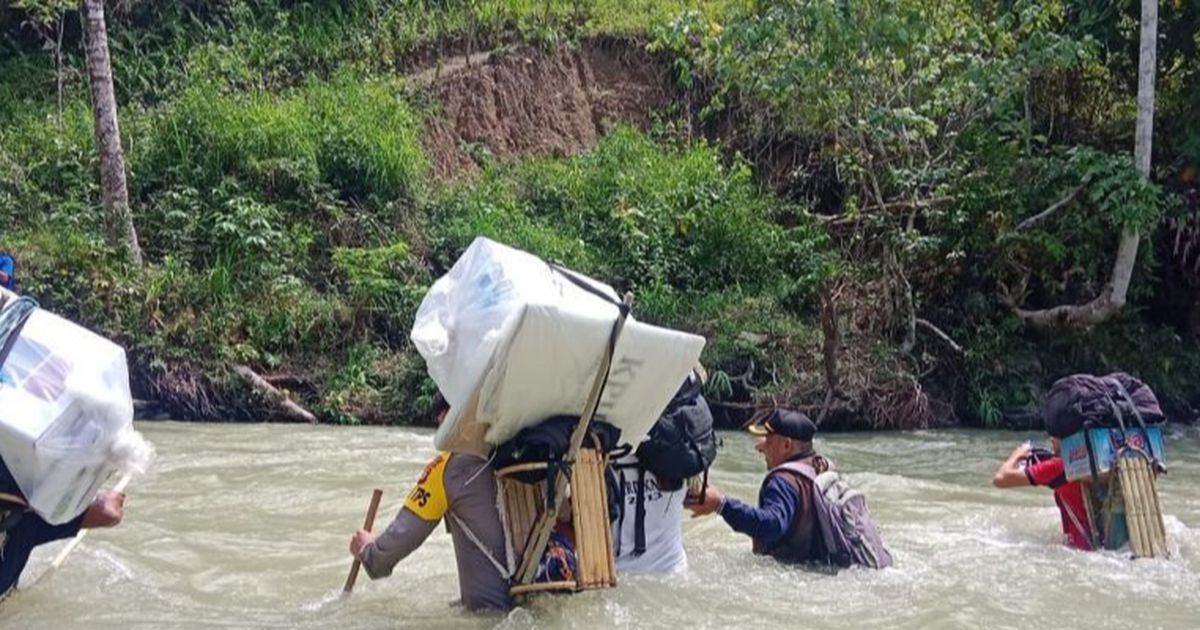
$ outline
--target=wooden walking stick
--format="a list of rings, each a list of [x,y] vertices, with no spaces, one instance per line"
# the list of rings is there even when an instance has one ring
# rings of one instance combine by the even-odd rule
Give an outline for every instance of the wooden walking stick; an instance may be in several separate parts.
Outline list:
[[[363,528],[369,532],[372,530],[374,522],[382,496],[382,490],[377,488],[374,490],[366,516]],[[355,584],[361,565],[361,561],[356,558],[353,562],[352,566],[344,587],[344,594],[349,594],[352,590]]]

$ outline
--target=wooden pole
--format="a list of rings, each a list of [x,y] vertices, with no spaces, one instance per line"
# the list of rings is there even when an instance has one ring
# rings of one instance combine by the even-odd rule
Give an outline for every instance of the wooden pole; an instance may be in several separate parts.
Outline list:
[[[631,293],[624,295],[623,306],[619,311],[588,396],[578,422],[572,434],[565,457],[568,463],[573,463],[600,402],[615,353],[617,345],[631,309],[633,297]],[[539,563],[547,545],[555,524],[556,515],[547,510],[541,516],[534,527],[531,540],[524,553],[520,567],[516,575],[520,585],[533,583]],[[563,497],[570,480],[559,470],[550,482],[554,484],[556,497]]]
[[[382,490],[377,488],[374,490],[366,516],[363,528],[369,532],[372,530],[374,522],[382,496]],[[344,593],[348,594],[353,590],[361,565],[361,561],[356,558],[353,562],[352,566],[344,587]]]

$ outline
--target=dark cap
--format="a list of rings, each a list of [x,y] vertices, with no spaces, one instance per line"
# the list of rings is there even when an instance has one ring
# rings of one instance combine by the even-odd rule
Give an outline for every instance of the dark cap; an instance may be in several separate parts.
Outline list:
[[[816,424],[804,414],[798,411],[780,408],[773,411],[761,422],[748,427],[749,432],[758,435],[775,434],[805,442],[811,442],[817,430]]]

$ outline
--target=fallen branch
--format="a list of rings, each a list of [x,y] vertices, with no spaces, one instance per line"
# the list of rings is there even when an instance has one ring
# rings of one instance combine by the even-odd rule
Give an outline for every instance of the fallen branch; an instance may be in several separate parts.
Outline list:
[[[1012,234],[1015,234],[1030,228],[1043,221],[1076,199],[1086,186],[1082,184],[1072,190],[1064,197],[1050,206],[1045,210],[1037,214],[1022,221],[1013,229]]]
[[[830,227],[839,227],[845,224],[860,220],[866,217],[867,213],[876,211],[889,212],[903,210],[916,211],[955,201],[957,197],[944,196],[915,201],[898,201],[882,203],[878,203],[861,208],[858,212],[852,215],[841,214],[837,215],[812,215],[817,222]]]
[[[275,387],[284,387],[290,389],[306,387],[311,386],[314,380],[314,376],[309,374],[282,373],[280,374],[267,374],[261,375],[263,379]]]
[[[939,328],[927,320],[922,318],[915,318],[916,325],[923,327],[940,339],[949,346],[954,353],[960,356],[964,356],[965,352],[961,345],[957,343],[947,334]]]
[[[248,367],[241,365],[236,365],[233,370],[256,391],[262,395],[269,401],[276,405],[286,418],[313,424],[318,422],[316,416],[293,401],[263,378]]]
[[[866,206],[862,208],[863,212],[870,211],[917,210],[936,206],[955,201],[957,197],[949,196],[943,196],[911,201],[897,201],[882,203]]]
[[[1001,297],[1026,324],[1038,329],[1063,328],[1086,328],[1108,321],[1121,310],[1126,302],[1127,293],[1139,244],[1138,234],[1134,232],[1123,235],[1118,247],[1118,251],[1110,280],[1098,296],[1085,304],[1062,305],[1046,309],[1024,310],[1002,284]]]
[[[1124,306],[1124,300],[1118,301],[1113,298],[1114,294],[1113,288],[1110,284],[1098,297],[1087,303],[1079,305],[1062,305],[1046,309],[1030,310],[1014,307],[1014,313],[1027,324],[1039,329],[1062,328],[1085,328],[1105,322],[1117,313]]]

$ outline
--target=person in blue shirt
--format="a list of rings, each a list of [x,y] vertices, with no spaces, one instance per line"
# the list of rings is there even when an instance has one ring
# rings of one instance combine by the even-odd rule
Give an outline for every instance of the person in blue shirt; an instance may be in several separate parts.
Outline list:
[[[11,291],[15,291],[15,279],[14,275],[15,265],[14,259],[6,253],[0,252],[0,287]]]
[[[813,439],[818,427],[802,412],[777,408],[763,422],[750,426],[750,431],[760,436],[755,449],[764,456],[769,471],[761,486],[757,508],[725,495],[713,485],[708,486],[702,500],[690,508],[695,517],[717,512],[733,530],[752,537],[754,553],[771,556],[785,562],[823,561],[827,558],[814,504],[814,489],[810,480],[789,467],[794,463],[808,464],[819,474],[829,469],[829,462],[813,451]]]
[[[28,507],[7,470],[0,460],[0,487],[9,491],[0,491],[0,601],[13,592],[34,548],[45,543],[75,536],[81,528],[101,528],[117,526],[123,517],[124,493],[105,491],[98,494],[85,512],[69,522],[59,525],[48,523]]]

